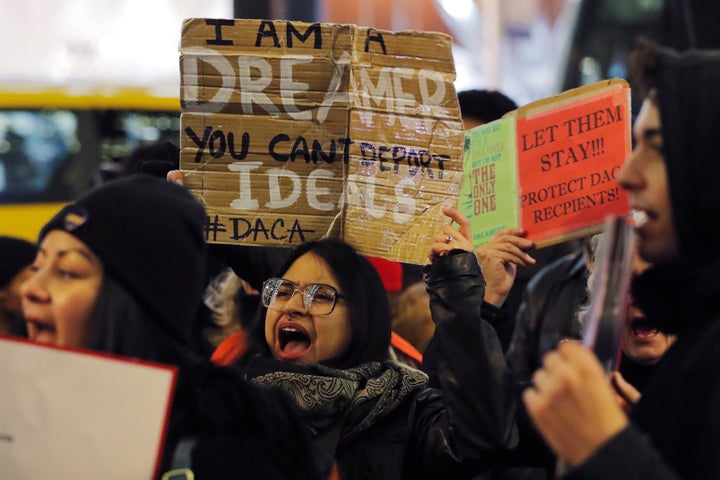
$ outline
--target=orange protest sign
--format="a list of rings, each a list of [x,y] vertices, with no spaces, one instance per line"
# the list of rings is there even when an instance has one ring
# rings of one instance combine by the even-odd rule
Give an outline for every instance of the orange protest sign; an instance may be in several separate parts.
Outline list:
[[[517,110],[517,148],[521,214],[521,224],[528,232],[528,238],[541,245],[558,242],[583,235],[590,229],[600,226],[608,215],[624,216],[629,213],[628,194],[620,189],[615,179],[622,164],[631,151],[630,128],[629,89],[624,80],[611,80],[573,90]]]
[[[465,132],[464,178],[459,203],[460,210],[471,220],[474,244],[478,246],[488,242],[494,233],[503,228],[520,226],[528,232],[527,237],[541,247],[599,232],[608,215],[623,216],[630,214],[628,194],[619,188],[616,178],[622,164],[631,151],[630,128],[630,92],[626,80],[614,79],[577,88],[527,105],[506,115],[501,119]]]

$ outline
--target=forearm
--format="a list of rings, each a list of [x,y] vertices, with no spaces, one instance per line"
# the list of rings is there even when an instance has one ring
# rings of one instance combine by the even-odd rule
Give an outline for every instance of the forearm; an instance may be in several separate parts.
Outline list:
[[[427,352],[424,361],[428,363],[435,376],[436,383],[442,390],[446,405],[458,439],[472,439],[472,448],[491,449],[510,449],[518,439],[514,420],[517,404],[513,379],[505,362],[502,347],[494,329],[482,316],[482,301],[484,294],[483,276],[472,253],[457,253],[436,260],[430,267],[426,277],[431,300],[431,310],[437,326],[433,340],[433,348]]]

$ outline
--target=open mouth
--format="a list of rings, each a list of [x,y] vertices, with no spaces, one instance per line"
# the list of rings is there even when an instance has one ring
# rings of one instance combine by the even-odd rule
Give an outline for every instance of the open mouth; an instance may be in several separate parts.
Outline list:
[[[31,320],[26,320],[29,325],[28,332],[31,340],[42,343],[54,343],[56,332],[55,326],[51,324],[46,324]]]
[[[289,360],[297,358],[303,355],[311,346],[311,341],[309,335],[303,329],[287,326],[280,329],[278,335],[278,339],[280,347],[280,354],[284,359]]]
[[[641,338],[649,338],[657,335],[659,331],[655,324],[646,318],[639,318],[633,321],[632,326],[632,331],[635,336]]]

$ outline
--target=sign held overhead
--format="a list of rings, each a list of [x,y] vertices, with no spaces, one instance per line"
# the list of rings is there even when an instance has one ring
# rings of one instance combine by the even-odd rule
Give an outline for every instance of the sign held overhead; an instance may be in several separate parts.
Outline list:
[[[414,31],[392,32],[351,25],[281,21],[201,19],[185,20],[181,40],[181,165],[187,186],[208,210],[207,241],[243,245],[290,246],[325,237],[340,237],[367,255],[410,263],[425,264],[432,234],[448,221],[440,209],[457,204],[462,177],[463,130],[454,82],[455,76],[449,35]]]

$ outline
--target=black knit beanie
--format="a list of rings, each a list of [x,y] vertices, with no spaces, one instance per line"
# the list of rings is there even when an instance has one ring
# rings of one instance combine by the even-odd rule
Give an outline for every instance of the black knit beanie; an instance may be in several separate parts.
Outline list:
[[[39,238],[39,244],[49,231],[57,229],[70,233],[90,248],[101,260],[105,273],[117,281],[159,322],[158,326],[180,341],[187,343],[190,338],[196,311],[201,302],[205,284],[204,277],[206,247],[203,230],[206,219],[204,209],[185,188],[163,179],[143,174],[138,174],[105,183],[64,208],[42,228]]]
[[[2,255],[2,259],[0,259],[0,289],[4,288],[10,284],[10,283],[21,270],[29,265],[33,262],[36,255],[36,246],[33,244],[23,239],[6,236],[0,236],[0,255]]]

